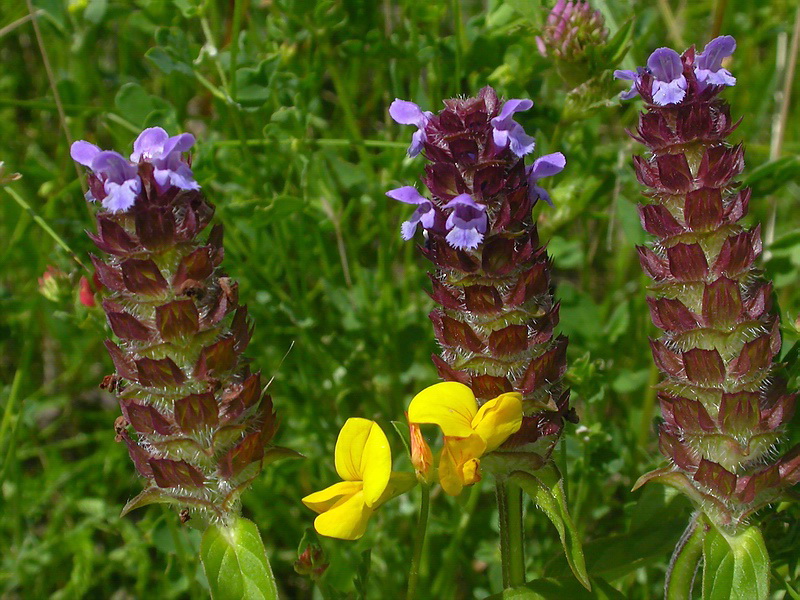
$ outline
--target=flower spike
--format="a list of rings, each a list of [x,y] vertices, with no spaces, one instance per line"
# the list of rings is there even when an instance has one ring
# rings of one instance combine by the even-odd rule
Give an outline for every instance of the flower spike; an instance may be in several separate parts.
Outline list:
[[[542,178],[557,174],[566,166],[566,158],[558,152],[537,158],[526,169],[524,155],[532,150],[534,142],[512,118],[519,112],[530,109],[534,103],[525,99],[500,100],[493,89],[486,86],[475,97],[444,100],[444,108],[437,114],[424,117],[415,105],[392,103],[394,118],[423,127],[427,165],[422,180],[429,194],[408,186],[388,192],[389,197],[418,206],[413,216],[403,224],[403,237],[409,239],[421,223],[426,239],[421,251],[433,264],[431,297],[439,306],[429,315],[442,353],[432,357],[441,378],[470,388],[478,408],[506,393],[520,393],[525,414],[517,432],[505,439],[504,448],[526,452],[540,464],[547,460],[562,431],[564,420],[576,420],[562,379],[566,369],[566,339],[555,334],[559,307],[550,284],[550,261],[539,241],[532,209],[540,199],[550,203],[550,196],[540,185]],[[454,473],[468,466],[472,452],[453,442],[444,454]],[[469,468],[460,475],[463,486],[469,472],[479,476],[479,470]],[[444,432],[448,440],[471,435]]]
[[[73,143],[71,157],[89,169],[90,200],[99,200],[102,207],[97,213],[97,233],[89,235],[106,259],[93,257],[98,293],[110,327],[119,341],[105,341],[116,372],[104,379],[102,386],[117,394],[122,414],[115,425],[116,440],[125,444],[136,469],[147,482],[145,490],[125,506],[123,513],[151,503],[170,503],[208,522],[226,525],[236,519],[240,510],[240,496],[266,463],[298,454],[270,444],[278,424],[270,397],[264,394],[259,373],[252,373],[241,357],[252,334],[245,307],[238,304],[237,284],[220,271],[223,254],[221,225],[215,226],[208,235],[201,235],[213,218],[214,208],[199,191],[181,154],[195,142],[189,133],[171,137],[161,128],[144,130],[134,145],[133,163],[117,152],[105,151],[85,140]],[[87,304],[96,300],[87,282],[87,293],[81,292],[81,301]]]
[[[726,139],[735,127],[728,104],[718,95],[736,80],[721,65],[723,59],[731,55],[737,45],[731,36],[723,36],[711,41],[697,57],[692,48],[680,56],[669,48],[655,51],[648,62],[648,70],[635,85],[647,104],[634,137],[648,148],[647,156],[633,159],[637,177],[647,188],[648,202],[638,208],[644,229],[656,238],[654,248],[638,248],[643,270],[656,282],[648,299],[652,321],[664,334],[651,342],[653,358],[664,378],[657,388],[664,420],[659,427],[659,448],[671,464],[643,476],[636,485],[657,480],[683,491],[713,524],[734,533],[743,529],[752,513],[780,498],[785,489],[800,481],[800,445],[776,460],[776,449],[795,406],[795,394],[789,393],[775,371],[781,345],[777,316],[770,303],[771,284],[761,279],[755,263],[762,249],[759,227],[748,230],[740,224],[750,200],[750,190],[735,182],[744,167],[742,144],[732,146]]]

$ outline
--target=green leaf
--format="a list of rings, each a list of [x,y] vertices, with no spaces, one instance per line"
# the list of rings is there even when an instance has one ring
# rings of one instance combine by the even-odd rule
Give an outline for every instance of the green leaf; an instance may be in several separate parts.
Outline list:
[[[193,69],[187,64],[174,59],[163,49],[159,47],[155,47],[148,50],[144,55],[164,73],[169,74],[173,72],[178,72],[188,76],[193,76]]]
[[[685,533],[681,539],[674,553],[667,573],[666,592],[666,600],[681,600],[692,597],[692,591],[696,573],[702,558],[703,545],[708,529],[707,524],[701,519],[692,519]]]
[[[606,65],[616,66],[625,56],[630,48],[633,32],[633,17],[626,21],[608,42],[602,50],[606,58]]]
[[[260,62],[257,67],[241,67],[236,71],[237,93],[235,100],[241,105],[251,107],[262,106],[269,98],[271,94],[272,83],[279,63],[279,57],[275,56],[266,59]]]
[[[775,239],[769,248],[773,253],[786,255],[794,251],[797,246],[800,246],[800,230],[794,230],[786,233]]]
[[[149,94],[139,83],[130,82],[123,85],[119,90],[115,98],[115,104],[124,118],[137,126],[143,126],[151,113],[159,109],[163,109],[170,110],[171,108],[168,103]]]
[[[84,18],[89,22],[96,25],[100,23],[105,16],[108,6],[108,0],[91,0],[86,8],[84,12]]]
[[[514,472],[510,478],[522,487],[551,521],[557,530],[563,546],[567,560],[571,570],[584,587],[591,589],[580,538],[569,513],[566,501],[562,479],[555,466],[549,465],[537,471],[535,475],[523,472]]]
[[[781,158],[763,164],[751,170],[747,176],[743,178],[742,182],[743,186],[752,188],[753,197],[759,197],[772,194],[787,182],[800,176],[800,158],[794,155]]]
[[[33,5],[42,11],[47,18],[56,26],[59,31],[64,32],[67,19],[66,4],[59,0],[34,0]]]
[[[358,596],[362,600],[367,600],[367,595],[368,583],[371,566],[371,550],[367,550],[362,553],[360,562],[355,575],[355,586]]]
[[[759,527],[751,526],[734,535],[728,535],[712,525],[705,537],[703,548],[704,568],[702,586],[702,600],[766,600],[769,595],[769,558]]]
[[[200,556],[209,584],[213,600],[262,600],[279,599],[276,584],[257,526],[253,522],[243,518],[238,518],[230,526],[220,525],[211,525],[205,532],[201,541]]]
[[[531,22],[537,28],[541,26],[543,19],[543,9],[541,4],[541,0],[507,0],[507,3],[517,11],[521,15]]]
[[[408,423],[397,421],[390,421],[393,427],[403,443],[404,446],[409,457],[411,456],[410,441],[410,434],[409,427]]]

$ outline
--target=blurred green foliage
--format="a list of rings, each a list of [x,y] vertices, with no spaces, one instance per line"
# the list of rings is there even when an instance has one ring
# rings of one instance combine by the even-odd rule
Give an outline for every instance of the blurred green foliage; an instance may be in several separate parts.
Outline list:
[[[386,108],[396,96],[436,111],[442,98],[475,92],[488,82],[507,97],[531,97],[536,105],[518,118],[538,141],[537,153],[564,151],[569,165],[553,186],[554,209],[536,207],[542,234],[555,260],[562,331],[569,336],[570,382],[581,425],[569,428],[556,457],[567,478],[572,515],[586,543],[590,576],[604,578],[631,600],[659,598],[670,553],[691,513],[687,502],[658,487],[628,492],[639,475],[663,461],[655,446],[655,373],[646,339],[653,334],[634,245],[645,242],[634,207],[639,195],[629,156],[640,151],[624,132],[635,125],[637,103],[616,100],[619,89],[603,71],[586,73],[588,84],[571,92],[533,42],[550,6],[533,0],[382,0],[33,0],[51,73],[47,72],[25,1],[6,0],[0,8],[0,160],[24,178],[10,185],[31,211],[0,190],[0,588],[7,598],[200,598],[209,593],[197,560],[199,532],[180,525],[174,512],[153,506],[120,520],[118,511],[141,487],[123,447],[114,443],[115,400],[96,386],[112,367],[101,344],[107,329],[101,312],[76,301],[80,268],[33,217],[37,214],[86,264],[92,218],[68,150],[68,136],[125,152],[142,127],[156,125],[198,136],[192,167],[226,229],[226,270],[237,279],[257,329],[248,356],[266,373],[282,422],[279,441],[308,457],[270,467],[244,498],[244,512],[263,532],[278,582],[287,598],[315,598],[312,583],[292,571],[298,544],[314,517],[298,499],[334,481],[332,450],[338,430],[349,415],[377,419],[388,432],[416,391],[436,381],[425,261],[398,234],[405,211],[383,195],[387,189],[416,182],[423,163],[404,156],[411,132],[390,122]],[[691,2],[595,0],[613,35],[630,24],[630,52],[606,69],[642,65],[653,48],[705,42],[718,32],[733,34],[739,43],[731,68],[740,84],[724,93],[743,122],[732,139],[746,141],[748,168],[743,179],[754,187],[749,223],[767,222],[777,206],[775,234],[763,268],[775,280],[787,353],[799,337],[793,323],[800,310],[800,103],[798,77],[790,85],[794,99],[784,119],[780,110],[795,1],[699,0]],[[496,511],[489,486],[455,500],[435,494],[422,585],[435,598],[481,598],[501,590]],[[396,597],[402,593],[410,554],[416,495],[383,506],[359,543],[321,541],[332,565],[323,579],[326,588],[346,592],[365,580],[371,598]],[[772,561],[774,598],[800,598],[800,509],[787,505],[760,515]],[[526,515],[529,577],[550,577],[541,589],[572,587],[554,528],[534,509]],[[38,279],[50,264],[64,273],[56,294],[41,295]],[[409,468],[401,440],[392,438],[398,468]],[[782,129],[782,147],[769,149]]]

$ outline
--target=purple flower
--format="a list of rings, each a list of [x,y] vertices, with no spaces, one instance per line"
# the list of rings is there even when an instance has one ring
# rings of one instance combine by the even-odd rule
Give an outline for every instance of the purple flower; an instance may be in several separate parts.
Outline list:
[[[547,191],[537,185],[538,180],[544,177],[552,176],[561,172],[567,163],[565,157],[562,153],[558,152],[542,156],[534,161],[534,163],[526,168],[526,173],[528,178],[529,190],[529,197],[533,203],[540,198],[552,207],[553,203]]]
[[[429,229],[433,227],[435,218],[435,213],[432,202],[421,195],[415,188],[409,185],[386,192],[386,196],[404,203],[419,205],[410,218],[401,225],[401,235],[404,240],[410,240],[414,235],[418,224],[422,224],[423,229]]]
[[[130,156],[132,162],[150,162],[154,167],[154,178],[159,186],[164,187],[171,185],[186,190],[196,190],[200,188],[199,184],[193,179],[193,174],[189,166],[181,158],[181,154],[189,150],[195,142],[194,136],[189,133],[185,133],[170,137],[165,130],[159,127],[147,128],[139,135],[134,143],[134,151]]]
[[[390,116],[398,123],[404,125],[414,125],[419,129],[412,135],[412,142],[408,149],[408,155],[411,157],[418,155],[422,149],[426,140],[425,128],[433,114],[431,111],[422,111],[419,106],[412,102],[398,99],[395,99],[390,106],[389,111]]]
[[[521,157],[533,151],[535,144],[535,139],[526,134],[522,126],[513,120],[513,116],[516,112],[527,111],[534,105],[530,99],[511,99],[504,104],[500,114],[491,120],[494,143],[500,148],[504,148],[509,145],[514,154]]]
[[[457,196],[445,205],[444,209],[454,209],[446,221],[446,228],[449,232],[445,238],[452,247],[463,250],[476,248],[482,241],[488,226],[488,220],[485,206],[476,203],[469,194],[462,194]]]
[[[647,66],[654,78],[652,89],[653,93],[653,103],[663,105],[679,103],[685,96],[687,84],[683,71],[683,66],[680,55],[675,51],[669,48],[659,48],[650,55]]]
[[[721,85],[732,86],[736,84],[736,80],[727,69],[722,68],[721,64],[723,59],[732,55],[736,48],[736,43],[734,38],[728,35],[715,38],[706,45],[702,53],[697,55],[694,69],[696,77],[701,89],[707,85]]]
[[[647,72],[645,68],[638,66],[636,71],[628,70],[614,70],[614,77],[617,79],[628,80],[632,81],[631,88],[627,91],[620,93],[620,98],[624,100],[629,100],[639,95],[638,86],[640,84],[642,76]]]
[[[655,104],[660,105],[674,104],[682,101],[685,95],[687,86],[686,78],[683,74],[683,66],[680,55],[672,49],[663,47],[656,50],[649,57],[646,69],[638,66],[636,71],[628,70],[615,70],[614,78],[632,81],[631,89],[626,92],[621,93],[620,97],[625,100],[630,99],[638,95],[638,87],[644,74],[648,73],[653,76],[652,91],[652,99]]]
[[[121,154],[111,151],[103,151],[98,147],[86,141],[77,141],[71,145],[70,153],[73,160],[91,169],[103,184],[103,189],[106,195],[101,200],[102,205],[107,209],[113,212],[123,212],[128,210],[134,203],[143,188],[136,167],[129,162]],[[96,201],[90,191],[87,195],[87,200]]]

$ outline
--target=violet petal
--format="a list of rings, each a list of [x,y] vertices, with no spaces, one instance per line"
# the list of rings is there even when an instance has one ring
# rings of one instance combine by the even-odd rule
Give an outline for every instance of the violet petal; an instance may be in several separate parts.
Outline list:
[[[386,192],[386,195],[391,198],[407,204],[421,204],[425,202],[429,202],[426,198],[421,195],[417,189],[412,186],[404,186]]]
[[[92,160],[102,151],[99,147],[84,140],[80,140],[73,143],[70,148],[70,155],[73,160],[87,167],[91,167]]]

